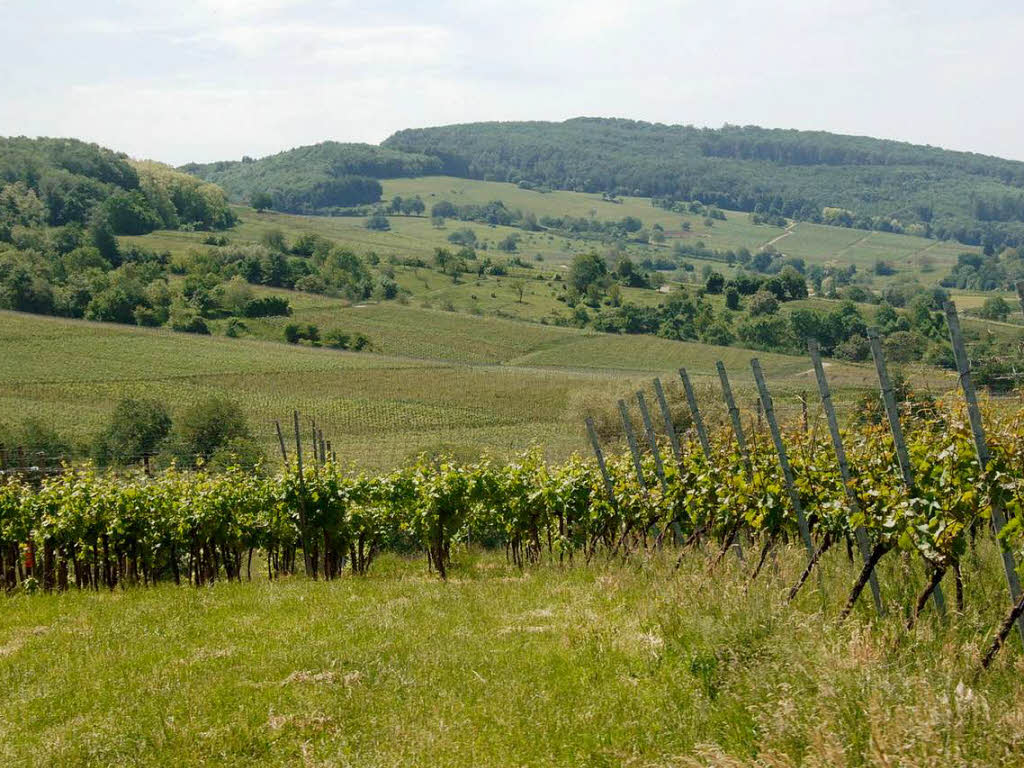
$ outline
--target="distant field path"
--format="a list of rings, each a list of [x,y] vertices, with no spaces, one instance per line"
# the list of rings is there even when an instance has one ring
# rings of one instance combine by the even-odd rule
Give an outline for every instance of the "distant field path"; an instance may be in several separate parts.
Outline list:
[[[786,227],[784,232],[772,239],[768,241],[761,246],[762,249],[773,245],[791,234],[794,230],[797,224],[795,221],[789,223]]]
[[[867,234],[839,250],[834,254],[833,258],[838,258],[844,255],[852,249],[862,244],[868,240],[873,233],[869,231]]]

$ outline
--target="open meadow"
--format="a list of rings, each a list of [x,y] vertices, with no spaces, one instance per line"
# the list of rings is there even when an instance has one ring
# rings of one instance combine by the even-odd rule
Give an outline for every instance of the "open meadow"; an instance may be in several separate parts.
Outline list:
[[[813,584],[791,605],[782,596],[804,563],[797,548],[782,549],[775,568],[750,585],[732,556],[711,570],[704,554],[694,550],[674,572],[671,553],[611,562],[514,568],[500,553],[459,552],[447,583],[427,574],[422,559],[383,558],[369,576],[314,583],[299,577],[269,583],[255,571],[252,583],[217,583],[207,589],[168,586],[5,599],[0,643],[0,763],[23,766],[265,765],[460,766],[542,765],[1013,766],[1024,760],[1024,669],[1015,642],[979,680],[977,666],[1000,600],[995,551],[986,542],[969,561],[966,611],[941,622],[929,612],[909,634],[899,609],[878,621],[867,602],[844,624],[835,615],[856,569],[836,550],[822,567],[826,600]],[[895,558],[879,568],[879,577],[893,601],[910,599],[925,577],[911,560]]]

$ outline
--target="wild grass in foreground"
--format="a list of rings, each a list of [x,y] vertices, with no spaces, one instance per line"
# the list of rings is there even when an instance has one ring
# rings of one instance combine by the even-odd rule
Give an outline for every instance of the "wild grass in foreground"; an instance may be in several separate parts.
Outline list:
[[[389,765],[432,766],[581,765],[1019,765],[1024,756],[1024,663],[1015,637],[988,672],[978,677],[979,658],[1002,603],[995,551],[987,543],[967,574],[967,612],[941,625],[931,612],[908,634],[899,608],[924,581],[913,561],[894,558],[879,573],[893,610],[881,623],[873,620],[869,600],[843,625],[834,620],[855,570],[842,552],[829,553],[823,572],[827,601],[810,587],[790,606],[783,597],[803,563],[799,550],[790,548],[750,586],[732,556],[712,572],[698,551],[673,572],[671,551],[650,559],[514,569],[501,554],[460,554],[448,584],[426,575],[423,562],[385,556],[370,576],[323,583],[300,579],[234,584],[6,598],[0,608],[0,765]]]

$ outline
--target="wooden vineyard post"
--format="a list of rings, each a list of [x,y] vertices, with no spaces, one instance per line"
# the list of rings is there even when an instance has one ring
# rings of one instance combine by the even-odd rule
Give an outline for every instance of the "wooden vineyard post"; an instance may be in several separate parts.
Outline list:
[[[587,417],[585,421],[588,434],[603,480],[609,503],[614,507],[616,506],[614,494],[614,486],[608,473],[604,457],[593,421],[592,417]]]
[[[856,513],[860,511],[860,506],[853,486],[848,463],[840,432],[828,382],[825,374],[816,340],[812,339],[808,343],[808,348],[812,361],[817,381],[820,396],[828,424],[833,445],[851,512]],[[885,615],[876,573],[873,568],[869,576],[869,581],[878,617]],[[863,558],[866,564],[870,556],[870,545],[864,525],[858,525],[854,532]]]
[[[288,458],[282,431],[279,421],[275,421],[275,426],[283,461],[287,471],[288,463]]]
[[[875,364],[883,401],[905,487],[909,495],[913,493],[914,483],[912,470],[903,434],[893,388],[888,373],[879,335],[876,328],[868,328],[868,336]],[[932,594],[937,611],[944,616],[945,612],[945,603],[940,584],[936,584]]]
[[[751,363],[765,417],[769,427],[783,473],[784,482],[796,515],[801,536],[810,557],[814,558],[814,548],[810,536],[808,525],[795,486],[792,470],[775,415],[773,405],[758,359],[754,358]]]
[[[753,479],[753,470],[742,427],[739,411],[735,403],[723,361],[717,361],[716,366],[731,420],[733,431],[742,455],[748,479]],[[744,559],[742,545],[738,536],[735,539],[735,551],[740,560]]]
[[[307,537],[307,526],[305,506],[304,481],[300,427],[298,410],[293,411],[296,447],[297,469],[302,501],[299,506],[300,524],[300,536],[303,549],[304,563],[307,577],[313,577],[312,564]]]
[[[748,473],[748,477],[752,475],[752,466],[740,418],[740,414],[735,402],[725,367],[723,361],[717,361],[716,366],[720,380],[723,393],[728,409],[734,433]]]
[[[641,457],[638,445],[625,401],[620,398],[618,405],[625,432],[629,445],[634,466],[638,481],[641,487],[646,490],[646,484],[643,473]]]
[[[967,411],[979,465],[983,474],[987,474],[990,457],[981,414],[976,395],[970,375],[970,362],[961,331],[957,312],[953,302],[945,302],[944,309],[961,386],[967,406]],[[1012,552],[1000,546],[1005,575],[1012,603],[1016,603],[1021,593],[1021,587],[1016,571],[1016,565]],[[997,538],[1006,523],[1005,513],[1002,495],[997,485],[993,484],[991,491],[991,521]],[[1024,640],[1024,616],[1018,616],[1016,626],[1023,642]]]
[[[677,465],[682,463],[682,453],[678,437],[673,424],[670,410],[659,378],[654,378],[653,385],[665,427]]]
[[[705,458],[710,459],[711,452],[707,434],[699,409],[692,385],[685,368],[679,368],[679,374],[683,384],[686,397],[691,414]]]
[[[312,439],[312,449],[314,474],[317,474],[317,468],[320,463],[318,437],[317,429],[315,419],[311,417],[310,419],[310,423]]]
[[[668,487],[653,425],[643,393],[638,391],[636,395],[647,439],[651,449],[655,464],[655,469],[659,479],[663,491],[667,493]]]
[[[1020,281],[1016,283],[1016,289],[1021,307],[1022,314],[1024,314],[1024,281]]]

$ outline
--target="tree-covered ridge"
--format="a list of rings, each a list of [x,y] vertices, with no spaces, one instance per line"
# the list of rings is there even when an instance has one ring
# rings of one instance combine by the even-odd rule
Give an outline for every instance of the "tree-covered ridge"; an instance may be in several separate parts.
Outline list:
[[[376,179],[420,176],[441,173],[442,162],[437,158],[421,154],[403,152],[367,144],[343,143],[329,141],[286,151],[256,160],[247,157],[237,161],[184,165],[181,170],[221,185],[235,201],[252,201],[256,195],[270,195],[270,207],[280,211],[298,213],[314,213],[329,212],[333,208],[353,206],[376,202],[381,198],[381,188]]]
[[[216,186],[155,162],[138,162],[106,148],[72,139],[50,138],[0,137],[0,242],[11,242],[19,238],[19,229],[43,226],[60,227],[86,227],[101,240],[115,234],[143,234],[159,228],[221,229],[232,225],[233,219],[223,192]]]
[[[856,227],[922,234],[996,247],[1024,241],[1024,163],[970,153],[956,152],[899,142],[817,132],[729,126],[717,130],[614,119],[578,118],[559,123],[541,122],[478,123],[399,131],[383,143],[388,148],[431,155],[441,160],[444,173],[457,176],[515,182],[525,181],[557,188],[698,201],[722,207]]]

